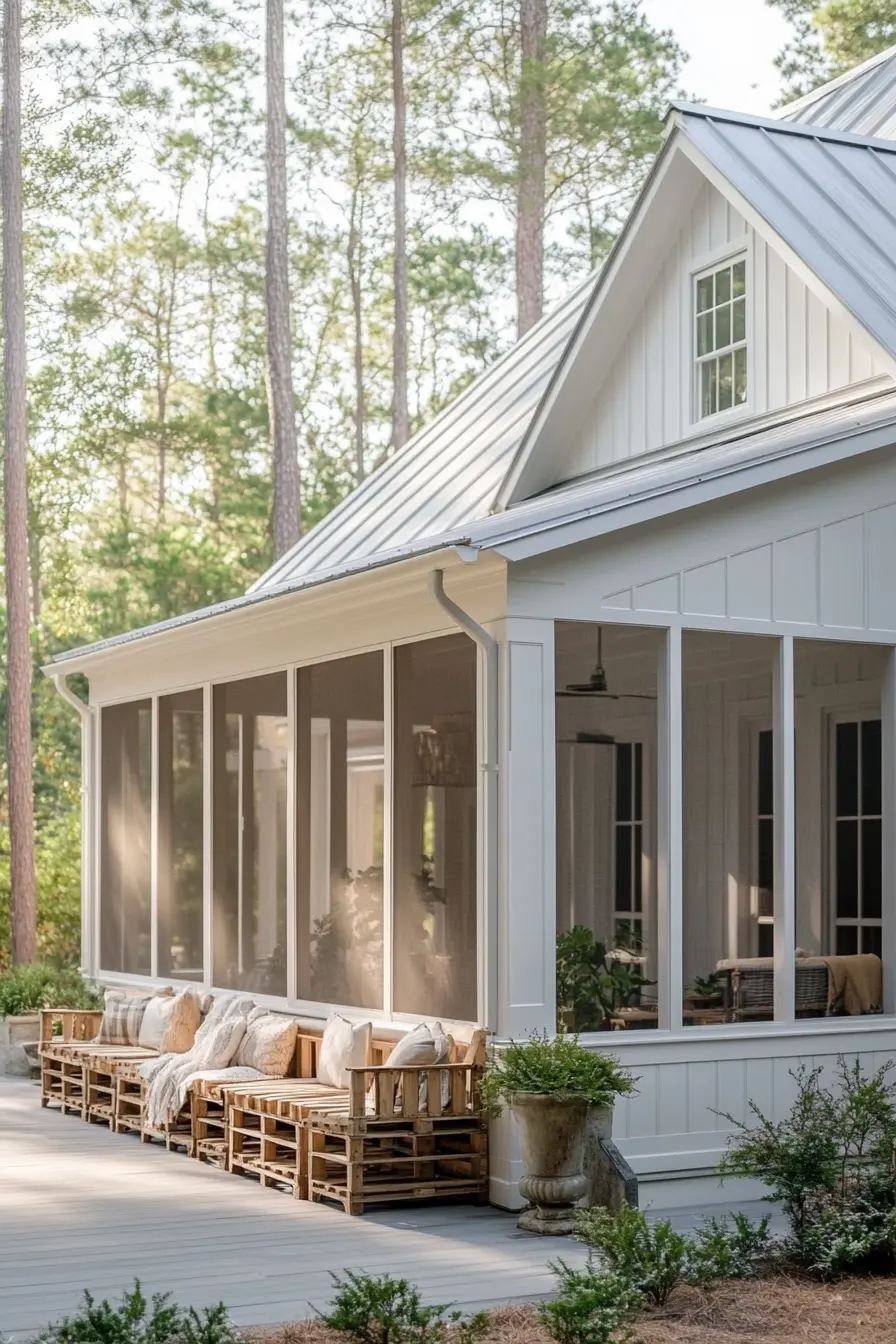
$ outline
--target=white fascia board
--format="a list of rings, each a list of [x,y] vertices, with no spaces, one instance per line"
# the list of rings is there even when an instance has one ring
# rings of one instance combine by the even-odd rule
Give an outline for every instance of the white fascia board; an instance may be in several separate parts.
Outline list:
[[[676,128],[669,134],[638,199],[597,280],[593,296],[587,304],[510,467],[495,505],[498,513],[552,485],[549,460],[539,473],[539,462],[548,458],[551,441],[565,442],[571,425],[577,427],[589,408],[595,394],[627,334],[659,266],[664,262],[671,238],[668,220],[677,219],[693,202],[703,182],[687,157],[678,154],[685,134]],[[586,347],[589,352],[587,368],[582,369],[580,356]],[[659,202],[664,210],[651,208]]]
[[[760,178],[753,174],[756,185],[755,199],[747,198],[684,133],[679,145],[681,151],[703,175],[737,210],[747,222],[782,259],[824,306],[839,316],[849,331],[863,343],[870,345],[882,366],[896,379],[896,359],[854,314],[837,293],[824,283],[804,257],[788,244],[762,214],[761,202],[768,188]]]
[[[585,510],[577,517],[532,527],[506,539],[481,540],[482,547],[510,562],[518,562],[674,514],[704,504],[715,502],[755,488],[787,480],[810,471],[849,460],[896,444],[896,424],[890,422],[860,432],[813,444],[803,444],[765,459],[723,467],[688,480],[659,486],[639,497],[621,499],[596,506],[590,513]]]

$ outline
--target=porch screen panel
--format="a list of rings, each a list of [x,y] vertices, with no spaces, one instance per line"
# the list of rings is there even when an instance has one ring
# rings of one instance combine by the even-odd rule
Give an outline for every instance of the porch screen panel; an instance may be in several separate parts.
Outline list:
[[[152,708],[149,699],[103,708],[101,715],[101,852],[100,927],[102,970],[149,975],[151,971],[151,875],[150,840],[152,772]]]
[[[158,725],[159,822],[158,829],[158,974],[189,980],[203,980],[203,691],[197,689],[159,698]]]
[[[297,816],[298,990],[300,998],[371,1009],[383,1008],[384,694],[383,653],[372,653],[302,668],[297,673],[298,759]]]
[[[213,695],[213,979],[217,986],[282,996],[286,995],[286,802],[288,734],[286,673],[277,673],[214,686]]]
[[[395,731],[394,792],[393,1004],[396,1011],[467,1021],[476,1020],[477,950],[476,838],[477,834],[477,765],[476,646],[466,635],[461,634],[398,647],[394,656]]]
[[[773,675],[780,649],[777,640],[745,633],[683,632],[683,932],[684,1024],[690,1026],[774,1020],[774,985],[775,847],[779,833],[775,809],[774,743],[771,730],[773,710]]]
[[[657,671],[663,637],[658,632],[584,622],[555,623],[557,834],[557,964],[558,1012],[564,1025],[585,1032],[613,1027],[642,1030],[657,1028],[656,791],[657,730]]]
[[[887,651],[877,646],[800,639],[795,644],[795,685],[797,700],[797,888],[796,937],[798,949],[797,1016],[853,1015],[881,1010],[883,970],[882,793],[881,687]],[[821,979],[813,999],[801,1002],[800,979],[807,981],[811,974]],[[858,954],[865,954],[862,962],[851,961]]]

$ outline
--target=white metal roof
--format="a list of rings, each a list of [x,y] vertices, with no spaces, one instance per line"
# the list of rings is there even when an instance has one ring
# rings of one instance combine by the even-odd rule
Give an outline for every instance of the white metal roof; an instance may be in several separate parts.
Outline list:
[[[591,292],[594,280],[590,276],[494,365],[483,373],[452,403],[310,531],[249,590],[271,587],[384,550],[390,550],[432,533],[446,531],[470,519],[487,515],[493,506],[508,467]]]
[[[777,116],[783,119],[883,138],[896,138],[896,45],[800,98],[778,109]]]

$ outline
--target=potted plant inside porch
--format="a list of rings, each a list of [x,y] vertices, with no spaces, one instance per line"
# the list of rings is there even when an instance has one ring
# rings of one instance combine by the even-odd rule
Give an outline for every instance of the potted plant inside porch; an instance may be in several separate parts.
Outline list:
[[[633,1094],[636,1079],[611,1055],[582,1046],[576,1036],[562,1033],[552,1038],[545,1033],[534,1033],[526,1040],[493,1050],[487,1062],[481,1084],[481,1097],[486,1110],[495,1117],[507,1105],[521,1132],[524,1174],[519,1184],[520,1194],[531,1203],[519,1216],[518,1227],[545,1235],[566,1235],[574,1230],[574,1207],[587,1191],[584,1169],[588,1125],[596,1125],[602,1138],[610,1138],[615,1097]]]

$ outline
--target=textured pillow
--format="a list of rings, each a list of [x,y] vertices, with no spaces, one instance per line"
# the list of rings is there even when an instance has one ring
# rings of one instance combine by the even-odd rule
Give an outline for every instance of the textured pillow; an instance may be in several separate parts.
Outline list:
[[[139,1030],[137,1043],[144,1048],[159,1049],[164,1031],[178,996],[170,995],[155,995],[146,1003]]]
[[[129,995],[121,990],[107,990],[105,996],[105,1008],[96,1040],[100,1043],[120,1045],[138,1045],[143,1018],[148,1006],[155,998],[173,996],[174,991],[170,987],[149,995],[143,996]]]
[[[203,1043],[201,1070],[227,1068],[234,1060],[246,1031],[245,1015],[232,1014],[215,1024]]]
[[[256,1069],[267,1076],[286,1077],[294,1054],[297,1032],[297,1022],[281,1015],[268,1013],[254,1020],[250,1013],[245,1036],[241,1043],[234,1062],[238,1066]]]
[[[427,1067],[438,1063],[443,1057],[440,1053],[440,1043],[437,1043],[432,1030],[427,1024],[421,1023],[410,1031],[395,1045],[386,1062],[386,1067]],[[443,1040],[447,1040],[439,1024],[439,1032]]]
[[[195,1041],[197,1045],[202,1044],[206,1038],[221,1022],[238,1016],[244,1021],[255,1006],[254,1001],[247,997],[240,997],[219,997],[215,999],[197,1031]]]
[[[367,1064],[372,1030],[372,1023],[352,1023],[338,1015],[333,1015],[327,1023],[318,1055],[317,1077],[319,1081],[330,1086],[347,1089],[350,1084],[349,1068],[362,1068]]]
[[[187,988],[174,998],[173,1005],[162,1033],[159,1048],[161,1054],[183,1054],[192,1048],[201,1020],[201,998],[193,988]]]

